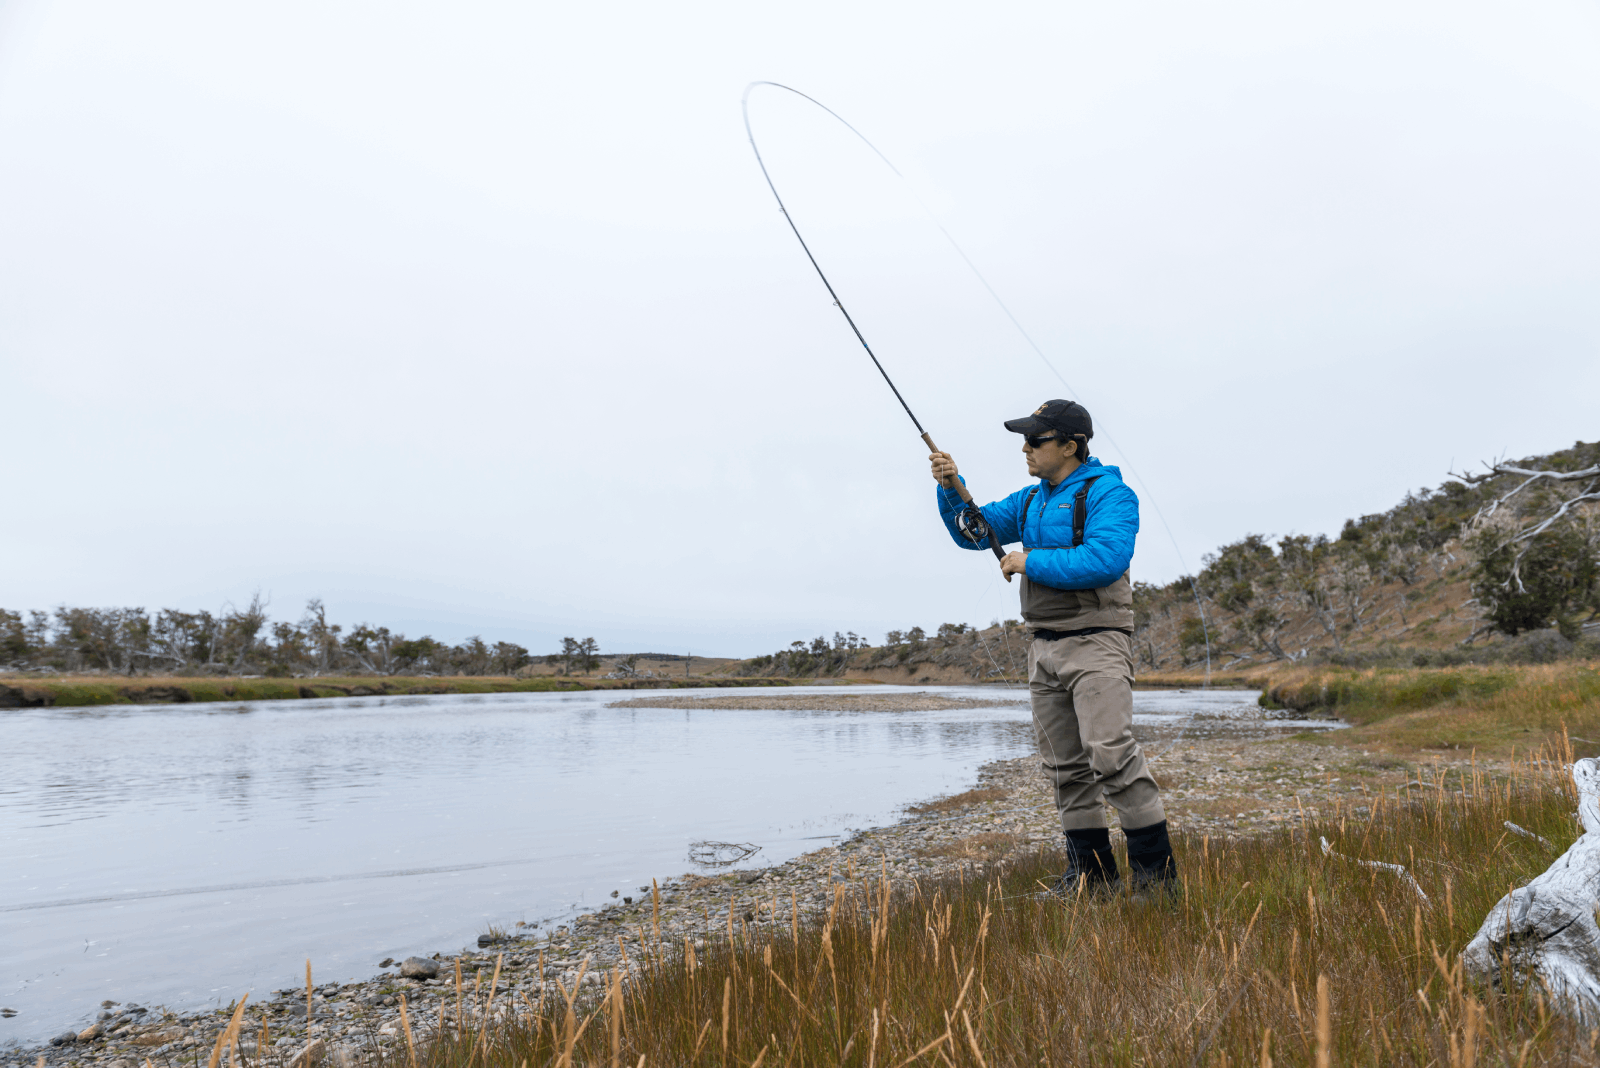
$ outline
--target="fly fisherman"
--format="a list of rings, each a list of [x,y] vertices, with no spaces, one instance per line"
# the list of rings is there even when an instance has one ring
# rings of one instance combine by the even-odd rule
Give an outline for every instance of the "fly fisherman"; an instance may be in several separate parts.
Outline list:
[[[1051,399],[1027,417],[1006,422],[1005,429],[1023,436],[1028,473],[1040,482],[980,509],[999,545],[1020,542],[1023,548],[1003,556],[1002,572],[1021,576],[1021,614],[1033,633],[1028,655],[1029,687],[1039,750],[1066,836],[1068,867],[1049,893],[1058,897],[1115,890],[1120,880],[1100,797],[1117,809],[1126,838],[1132,890],[1172,889],[1175,870],[1160,793],[1132,731],[1133,615],[1129,567],[1139,526],[1137,497],[1121,480],[1119,469],[1089,457],[1090,413],[1074,402]],[[958,546],[988,551],[989,537],[974,542],[960,532],[957,521],[965,506],[955,488],[963,483],[951,455],[936,450],[930,457],[941,516]]]

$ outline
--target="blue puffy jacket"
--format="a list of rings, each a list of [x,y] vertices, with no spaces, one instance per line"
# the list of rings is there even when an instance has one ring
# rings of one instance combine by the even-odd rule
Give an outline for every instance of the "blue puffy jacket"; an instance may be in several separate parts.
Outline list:
[[[1030,502],[1027,498],[1034,487],[1022,489],[1004,499],[982,506],[981,511],[1002,546],[1019,542],[1028,550],[1026,577],[1032,582],[1062,590],[1088,590],[1111,586],[1129,570],[1140,521],[1136,494],[1122,481],[1119,469],[1092,457],[1054,488],[1041,479]],[[955,542],[966,549],[988,550],[989,538],[976,545],[960,534],[954,519],[964,507],[957,492],[938,486],[937,495],[941,515]],[[1073,501],[1081,482],[1095,477],[1088,493],[1084,543],[1072,548]],[[1027,500],[1027,515],[1021,514]]]

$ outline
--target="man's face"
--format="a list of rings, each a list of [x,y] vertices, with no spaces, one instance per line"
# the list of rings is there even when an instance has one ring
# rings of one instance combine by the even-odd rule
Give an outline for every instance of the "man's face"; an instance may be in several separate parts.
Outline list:
[[[1045,434],[1025,437],[1022,449],[1026,459],[1029,476],[1042,478],[1053,483],[1066,475],[1076,452],[1076,443],[1064,438],[1057,432],[1052,431]]]

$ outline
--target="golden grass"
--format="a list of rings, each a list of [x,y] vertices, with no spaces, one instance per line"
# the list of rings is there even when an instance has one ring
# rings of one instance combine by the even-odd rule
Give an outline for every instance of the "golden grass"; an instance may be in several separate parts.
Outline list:
[[[1478,770],[1447,773],[1328,818],[1251,840],[1179,839],[1180,889],[1171,900],[1037,902],[1031,893],[1059,869],[1059,856],[1026,854],[989,878],[894,886],[869,876],[837,887],[826,916],[805,926],[791,920],[790,902],[757,903],[755,923],[734,923],[700,947],[662,945],[642,927],[637,975],[607,974],[599,992],[579,994],[580,984],[520,1000],[496,1022],[483,998],[474,996],[416,1052],[421,1068],[690,1068],[803,1068],[808,1064],[868,1068],[1005,1068],[1041,1065],[1593,1065],[1597,1033],[1568,1022],[1533,985],[1494,990],[1464,977],[1457,956],[1500,895],[1547,867],[1556,854],[1540,843],[1504,832],[1509,819],[1565,848],[1576,837],[1571,782],[1548,752],[1494,779]],[[1322,854],[1322,836],[1344,857],[1402,863],[1414,873],[1428,901],[1395,876]]]
[[[1008,796],[1005,790],[992,788],[976,788],[957,794],[910,806],[906,810],[913,814],[949,813],[981,803],[1004,800]]]
[[[1404,750],[1447,749],[1503,756],[1556,744],[1566,727],[1580,755],[1600,754],[1600,664],[1590,661],[1531,666],[1512,666],[1353,670],[1324,668],[1300,670],[1286,675],[1269,691],[1268,698],[1293,709],[1329,711],[1356,724],[1355,730],[1320,734],[1317,740],[1336,744]]]

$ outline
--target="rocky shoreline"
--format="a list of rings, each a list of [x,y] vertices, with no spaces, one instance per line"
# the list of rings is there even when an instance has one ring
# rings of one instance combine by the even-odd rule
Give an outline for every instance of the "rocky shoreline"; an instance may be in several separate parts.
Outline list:
[[[346,1066],[374,1048],[404,1049],[403,996],[414,1041],[455,1025],[459,1012],[471,1017],[556,994],[556,984],[599,986],[608,972],[637,969],[641,955],[659,939],[664,947],[698,946],[739,924],[786,929],[825,908],[835,886],[886,876],[897,883],[940,878],[962,870],[980,875],[1017,853],[1056,847],[1061,838],[1051,800],[1034,757],[991,763],[965,793],[911,807],[904,819],[772,867],[684,875],[613,893],[613,904],[548,931],[532,928],[453,953],[375,964],[388,969],[367,981],[316,985],[280,990],[247,999],[240,1030],[242,1052],[270,1063],[295,1068],[323,1059]],[[1168,729],[1140,729],[1175,832],[1227,836],[1255,834],[1341,805],[1359,811],[1361,797],[1408,782],[1412,767],[1350,749],[1291,737],[1268,719],[1245,714]],[[0,1063],[115,1068],[176,1067],[209,1058],[233,1008],[178,1013],[108,1001],[98,1021],[79,1032],[60,1035],[50,1046],[0,1052]]]

